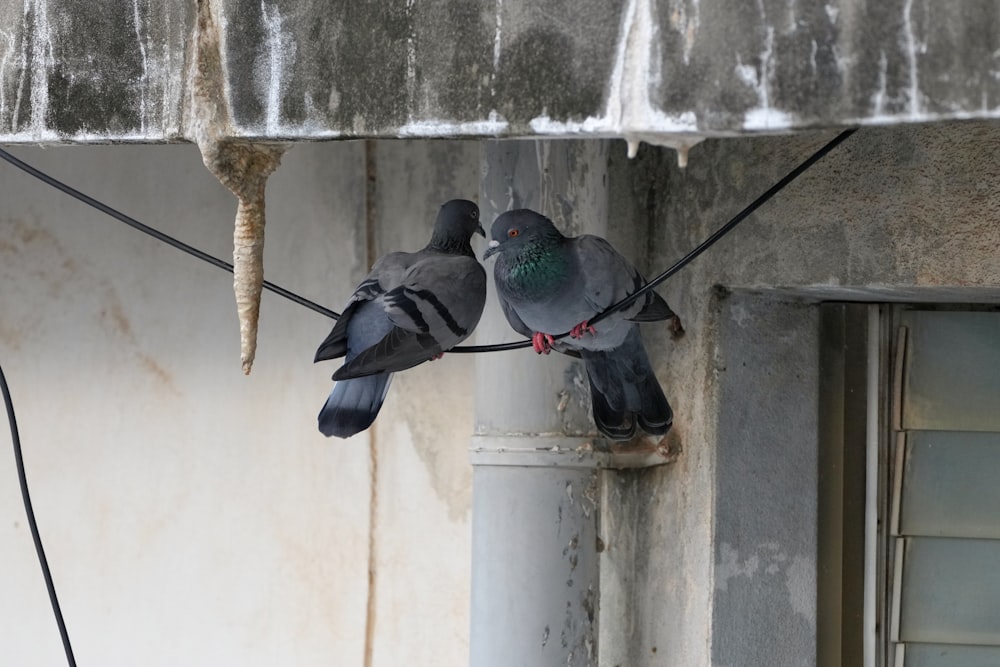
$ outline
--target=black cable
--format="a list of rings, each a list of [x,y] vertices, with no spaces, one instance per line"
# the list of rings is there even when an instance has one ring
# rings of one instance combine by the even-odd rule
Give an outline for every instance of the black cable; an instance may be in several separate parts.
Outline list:
[[[808,158],[751,203],[704,241],[666,270],[632,294],[611,306],[588,322],[593,325],[630,304],[675,274],[731,231],[757,209],[855,132],[855,127],[842,132]],[[4,373],[0,366],[0,384],[8,416],[22,497],[28,522],[69,666],[75,667],[76,663],[35,518],[26,479],[22,452],[13,405]],[[231,264],[171,237],[81,192],[22,161],[0,148],[0,158],[53,187],[98,210],[158,240],[231,273],[234,269]],[[323,315],[336,319],[341,315],[270,282],[264,281],[264,288]],[[509,343],[477,346],[460,346],[453,348],[449,352],[474,353],[521,349],[532,345],[530,340]],[[559,339],[569,336],[567,332],[553,337]]]
[[[751,214],[855,132],[857,128],[850,128],[841,132],[757,198],[704,241],[666,270],[625,298],[609,307],[588,322],[593,325],[628,305],[659,285],[684,267],[726,235]],[[155,238],[232,273],[232,265],[179,241],[116,210],[63,183],[0,149],[0,157],[15,166],[69,195]],[[264,288],[328,317],[339,319],[339,314],[272,283],[264,281]],[[448,351],[454,353],[478,353],[521,349],[531,346],[530,339],[511,343],[455,347]],[[569,336],[569,331],[553,337],[559,339]]]
[[[72,667],[77,667],[66,627],[63,617],[35,518],[28,488],[24,466],[22,450],[13,405],[8,386],[1,366],[0,368],[0,388],[6,408],[12,439],[15,459],[19,480],[20,488],[27,519],[43,574],[52,608],[57,622],[68,664]]]
[[[730,232],[751,214],[855,132],[855,127],[843,131],[786,175],[690,252],[635,292],[606,309],[588,322],[593,325],[630,304],[675,274]],[[29,525],[69,665],[75,667],[75,660],[36,523],[25,476],[22,453],[13,406],[4,374],[0,366],[0,385],[8,415],[22,496]],[[142,223],[54,178],[0,149],[0,158],[40,180],[82,202],[134,228],[206,262],[232,273],[232,265]],[[333,319],[339,319],[339,314],[268,281],[263,281],[263,288]],[[457,353],[472,353],[514,350],[528,347],[532,344],[530,340],[509,343],[475,346],[458,346],[449,351]],[[566,332],[553,338],[560,339],[570,334]]]
[[[840,133],[776,183],[737,214],[704,241],[666,270],[628,296],[606,309],[590,320],[588,324],[593,325],[630,304],[656,287],[679,271],[726,235],[761,206],[854,133],[857,128],[850,128]],[[531,347],[532,341],[524,340],[505,344],[474,346],[462,346],[453,348],[448,352],[473,353],[511,350]],[[552,338],[561,339],[569,335],[568,331]]]
[[[233,265],[180,241],[125,214],[83,193],[17,158],[0,148],[0,158],[51,186],[92,207],[156,239],[217,267],[233,273]],[[341,316],[333,311],[266,280],[262,282],[264,288],[296,303],[333,319],[337,319]]]
[[[588,322],[592,325],[602,320],[633,302],[641,296],[647,293],[679,271],[722,238],[776,194],[783,189],[855,132],[857,128],[850,128],[841,132],[747,206],[704,241],[670,267],[636,291],[610,307]]]

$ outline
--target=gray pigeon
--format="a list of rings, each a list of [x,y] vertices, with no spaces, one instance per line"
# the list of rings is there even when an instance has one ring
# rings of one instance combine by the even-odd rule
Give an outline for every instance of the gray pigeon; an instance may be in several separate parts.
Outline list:
[[[548,218],[526,208],[503,213],[493,222],[486,258],[496,255],[494,274],[498,297],[508,322],[518,332],[532,339],[535,351],[546,354],[552,349],[583,358],[589,376],[594,421],[600,432],[614,440],[626,440],[634,435],[637,425],[652,435],[666,434],[672,423],[672,411],[650,365],[636,322],[663,320],[675,317],[666,302],[652,290],[632,304],[591,327],[588,321],[646,283],[641,274],[604,239],[593,235],[565,237]],[[569,332],[570,338],[554,339],[557,335]]]
[[[336,383],[318,416],[319,430],[326,436],[349,437],[369,427],[374,421],[385,398],[393,373],[439,357],[471,334],[480,319],[486,299],[486,274],[470,246],[473,233],[485,234],[476,204],[466,200],[451,200],[443,205],[438,214],[430,242],[421,251],[389,253],[378,260],[347,302],[343,314],[316,352],[314,362],[345,356],[345,364],[332,375]]]

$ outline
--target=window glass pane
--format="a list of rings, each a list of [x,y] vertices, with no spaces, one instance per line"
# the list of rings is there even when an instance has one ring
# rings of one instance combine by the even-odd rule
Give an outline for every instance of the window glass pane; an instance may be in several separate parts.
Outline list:
[[[995,667],[1000,665],[1000,648],[994,647],[930,644],[907,644],[905,651],[905,659],[902,667]]]
[[[918,537],[905,539],[899,629],[900,640],[905,642],[960,643],[987,645],[1000,645],[1000,540],[959,539]]]
[[[899,532],[904,535],[1000,538],[1000,433],[924,431],[907,433],[907,449],[903,470],[903,482]]]
[[[908,328],[902,395],[902,416],[904,430],[949,430],[1000,431],[1000,317],[994,312],[966,312],[959,314],[948,312],[904,311],[901,315],[902,324]]]

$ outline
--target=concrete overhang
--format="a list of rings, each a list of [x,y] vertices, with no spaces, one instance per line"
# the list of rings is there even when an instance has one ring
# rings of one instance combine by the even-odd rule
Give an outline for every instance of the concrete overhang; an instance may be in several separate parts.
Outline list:
[[[65,0],[6,1],[0,11],[0,143],[40,144],[195,141],[199,111],[194,89],[204,51],[196,46],[209,30],[218,52],[225,138],[271,141],[374,137],[620,137],[670,145],[688,144],[700,137],[782,132],[824,127],[1000,117],[1000,6],[992,0],[947,3],[928,0],[757,0],[748,3],[725,0],[364,0],[134,0],[130,3]]]

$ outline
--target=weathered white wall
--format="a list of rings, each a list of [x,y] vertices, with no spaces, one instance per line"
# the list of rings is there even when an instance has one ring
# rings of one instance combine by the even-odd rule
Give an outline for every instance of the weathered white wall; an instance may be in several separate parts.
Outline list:
[[[675,464],[608,475],[600,529],[606,570],[622,576],[602,583],[602,599],[628,600],[620,634],[601,632],[601,654],[630,667],[670,665],[811,665],[817,653],[817,493],[820,397],[818,300],[1000,302],[1000,176],[997,165],[999,126],[985,122],[861,130],[660,290],[684,321],[687,334],[676,341],[662,324],[642,327],[676,417],[671,440],[683,451]],[[626,162],[622,143],[575,142],[565,151],[570,179],[553,178],[560,163],[548,159],[558,151],[541,141],[510,165],[509,193],[516,204],[537,180],[557,186],[542,199],[547,214],[568,230],[578,229],[606,214],[611,235],[650,275],[670,265],[835,135],[825,132],[799,136],[709,141],[692,149],[687,170],[680,170],[669,151],[644,147],[635,161]],[[580,205],[573,184],[602,171],[607,174],[607,205]],[[478,418],[500,433],[507,402],[483,398]],[[501,360],[485,356],[477,369],[488,379]],[[523,363],[553,364],[557,360],[534,358]],[[649,244],[626,243],[649,235]],[[489,168],[508,164],[495,157]]]
[[[674,432],[684,450],[677,463],[621,479],[623,523],[638,526],[634,612],[637,619],[630,665],[811,665],[815,658],[817,412],[819,404],[818,300],[1000,302],[1000,125],[977,122],[860,130],[659,290],[683,319],[687,334],[674,342],[662,328],[646,326],[662,383],[675,408]],[[669,155],[643,148],[638,155],[635,197],[648,202],[652,226],[651,265],[669,266],[834,135],[827,132],[798,136],[709,141],[692,149],[688,169],[680,171]]]
[[[376,560],[378,571],[373,667],[395,667],[399,665],[459,665],[467,663],[471,536],[470,515],[472,475],[466,452],[473,429],[474,357],[467,354],[446,354],[443,358],[397,375],[375,427],[377,466]],[[479,177],[479,142],[376,142],[376,253],[423,246],[429,238],[433,217],[441,203],[455,197],[477,200]],[[486,241],[476,235],[472,246],[481,256]]]
[[[259,358],[249,379],[240,374],[229,276],[153,242],[0,164],[0,357],[14,390],[41,525],[77,652],[83,664],[364,664],[369,544],[376,573],[371,665],[449,665],[467,662],[470,474],[466,450],[472,430],[473,358],[451,355],[397,377],[376,429],[350,442],[325,441],[313,426],[333,369],[310,364],[330,322],[268,294],[264,297]],[[676,415],[672,436],[684,451],[676,464],[620,474],[607,488],[602,529],[621,546],[630,613],[620,645],[609,648],[631,666],[738,664],[748,655],[780,665],[784,656],[808,659],[814,637],[815,496],[807,496],[816,464],[813,404],[817,366],[805,348],[816,343],[815,299],[1000,300],[1000,180],[996,123],[958,123],[861,131],[660,290],[686,323],[687,336],[673,342],[663,326],[643,329]],[[645,147],[627,163],[622,142],[582,146],[580,153],[610,160],[608,208],[629,207],[637,237],[649,233],[649,246],[627,249],[651,272],[670,264],[833,134],[709,141],[692,149],[689,169],[679,172],[672,151]],[[359,142],[295,145],[269,183],[266,277],[337,308],[364,271],[365,146]],[[204,169],[191,147],[20,149],[19,153],[72,183],[225,258],[230,252],[234,200]],[[474,197],[480,186],[479,143],[393,142],[376,144],[375,252],[422,245],[435,207],[450,196]],[[24,521],[10,456],[0,455],[0,621],[20,631],[0,634],[0,664],[61,664],[61,651]],[[369,531],[369,500],[376,498],[374,533]],[[501,332],[482,331],[478,342],[498,341]]]
[[[331,385],[332,364],[312,365],[312,355],[333,322],[278,297],[264,295],[258,361],[250,378],[241,374],[230,275],[170,249],[3,165],[0,180],[0,358],[13,392],[36,511],[79,664],[122,665],[364,665],[370,536],[377,578],[371,665],[462,664],[467,652],[469,474],[465,448],[471,429],[471,358],[450,357],[396,380],[376,429],[347,442],[325,439],[316,431],[315,417]],[[289,152],[269,184],[265,277],[337,310],[365,270],[365,147],[357,143],[301,144]],[[194,147],[18,149],[18,155],[123,211],[228,260],[236,200],[205,170]],[[440,201],[453,196],[474,197],[478,187],[477,145],[399,145],[386,147],[379,179],[377,251],[423,245]],[[0,626],[0,664],[63,665],[62,652],[23,514],[7,437],[0,458]],[[376,487],[373,495],[369,437],[375,437]],[[420,151],[440,152],[435,167],[419,157]],[[377,498],[374,533],[370,535],[369,502]]]

